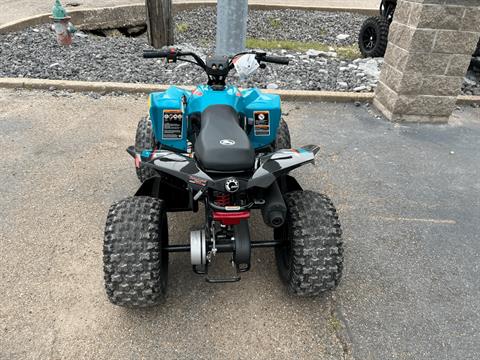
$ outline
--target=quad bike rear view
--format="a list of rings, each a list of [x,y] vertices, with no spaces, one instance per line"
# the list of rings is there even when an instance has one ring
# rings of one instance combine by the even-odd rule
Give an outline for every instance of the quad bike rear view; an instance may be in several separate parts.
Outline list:
[[[316,295],[336,287],[342,275],[343,261],[342,233],[335,207],[327,196],[303,189],[294,177],[288,174],[294,169],[313,162],[320,147],[313,144],[291,149],[288,125],[282,118],[280,96],[263,93],[256,88],[241,90],[226,83],[229,73],[242,56],[250,57],[261,69],[268,63],[287,65],[288,59],[269,56],[260,52],[241,53],[233,57],[209,57],[204,61],[194,53],[170,49],[163,51],[144,51],[144,58],[166,58],[167,62],[188,61],[200,66],[207,73],[208,83],[190,91],[172,86],[167,91],[152,93],[149,97],[149,114],[139,122],[135,144],[126,150],[134,159],[137,175],[142,184],[134,196],[116,202],[110,208],[105,229],[104,252],[105,285],[109,300],[116,305],[131,307],[143,307],[158,304],[166,294],[169,258],[170,253],[188,252],[193,271],[211,283],[238,282],[242,273],[252,269],[251,252],[257,248],[274,247],[277,266],[282,279],[291,293],[299,295]],[[204,212],[204,224],[190,233],[190,239],[183,244],[169,243],[167,212]],[[271,239],[267,241],[251,240],[250,217],[254,210],[260,211],[266,225],[271,228]],[[231,254],[232,273],[221,277],[210,275],[218,252]]]

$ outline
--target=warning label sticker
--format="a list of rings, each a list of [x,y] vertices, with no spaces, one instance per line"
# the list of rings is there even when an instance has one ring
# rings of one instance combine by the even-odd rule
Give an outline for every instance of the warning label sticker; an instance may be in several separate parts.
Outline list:
[[[163,139],[181,139],[183,136],[182,129],[183,131],[183,112],[180,110],[163,110]]]
[[[270,121],[269,112],[267,111],[257,111],[255,112],[254,113],[254,132],[255,136],[269,136],[270,134]]]

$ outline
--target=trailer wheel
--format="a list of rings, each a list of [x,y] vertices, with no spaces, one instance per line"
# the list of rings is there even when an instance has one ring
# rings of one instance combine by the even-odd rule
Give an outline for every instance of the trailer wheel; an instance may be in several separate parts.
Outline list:
[[[368,18],[363,24],[359,36],[359,45],[360,51],[364,57],[384,57],[388,43],[389,25],[388,20],[380,16]]]

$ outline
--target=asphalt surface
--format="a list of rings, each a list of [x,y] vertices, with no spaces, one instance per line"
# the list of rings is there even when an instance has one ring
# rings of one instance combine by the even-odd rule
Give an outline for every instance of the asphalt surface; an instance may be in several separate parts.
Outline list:
[[[149,310],[131,311],[113,306],[107,301],[103,287],[102,253],[103,231],[108,208],[113,201],[133,194],[138,186],[132,160],[124,150],[132,143],[137,122],[147,109],[146,98],[105,97],[97,100],[81,95],[54,97],[51,93],[0,91],[0,146],[4,154],[0,172],[0,227],[2,256],[0,286],[2,293],[0,304],[0,358],[54,358],[129,359],[133,358],[200,359],[225,358],[244,359],[293,358],[299,355],[303,358],[339,359],[344,355],[332,294],[318,299],[298,299],[287,294],[277,275],[272,250],[255,251],[252,272],[244,275],[242,281],[236,284],[210,285],[192,272],[188,254],[180,254],[171,256],[169,279],[169,294],[164,306]],[[170,238],[172,243],[188,243],[190,229],[202,223],[202,217],[188,213],[169,216]],[[271,239],[271,232],[257,221],[253,232],[255,239]]]
[[[339,207],[346,244],[346,271],[344,281],[337,292],[337,305],[348,329],[355,359],[480,359],[480,272],[479,266],[480,244],[479,240],[480,226],[480,110],[465,106],[456,111],[449,125],[406,125],[392,124],[376,118],[375,112],[363,107],[355,108],[349,105],[317,104],[290,116],[295,144],[317,142],[323,147],[318,166],[300,174],[304,185],[328,193]]]
[[[480,110],[466,107],[456,111],[450,125],[421,125],[401,126],[383,121],[370,108],[348,104],[285,104],[294,145],[319,144],[322,148],[315,166],[308,166],[294,172],[304,187],[328,194],[337,205],[344,230],[346,271],[339,289],[316,300],[290,297],[277,277],[272,250],[255,250],[253,268],[238,284],[210,285],[191,272],[187,255],[175,254],[170,259],[169,294],[162,307],[133,312],[109,304],[103,291],[102,238],[106,213],[111,202],[132,194],[138,186],[132,162],[124,150],[132,142],[136,123],[146,110],[146,97],[105,96],[97,100],[81,94],[0,90],[0,144],[3,154],[0,171],[0,251],[2,255],[0,285],[0,358],[117,358],[352,359],[476,359],[480,357],[479,241],[480,190],[479,179]],[[186,213],[169,216],[171,243],[186,242],[189,230],[202,222],[201,216]],[[256,218],[251,229],[256,240],[269,239],[272,233]]]

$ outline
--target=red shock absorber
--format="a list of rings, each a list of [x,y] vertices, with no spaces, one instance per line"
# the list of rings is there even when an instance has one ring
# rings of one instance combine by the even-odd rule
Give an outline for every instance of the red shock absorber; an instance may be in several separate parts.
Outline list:
[[[221,207],[229,206],[231,198],[229,194],[217,193],[215,196],[215,204],[218,206],[223,206]]]

